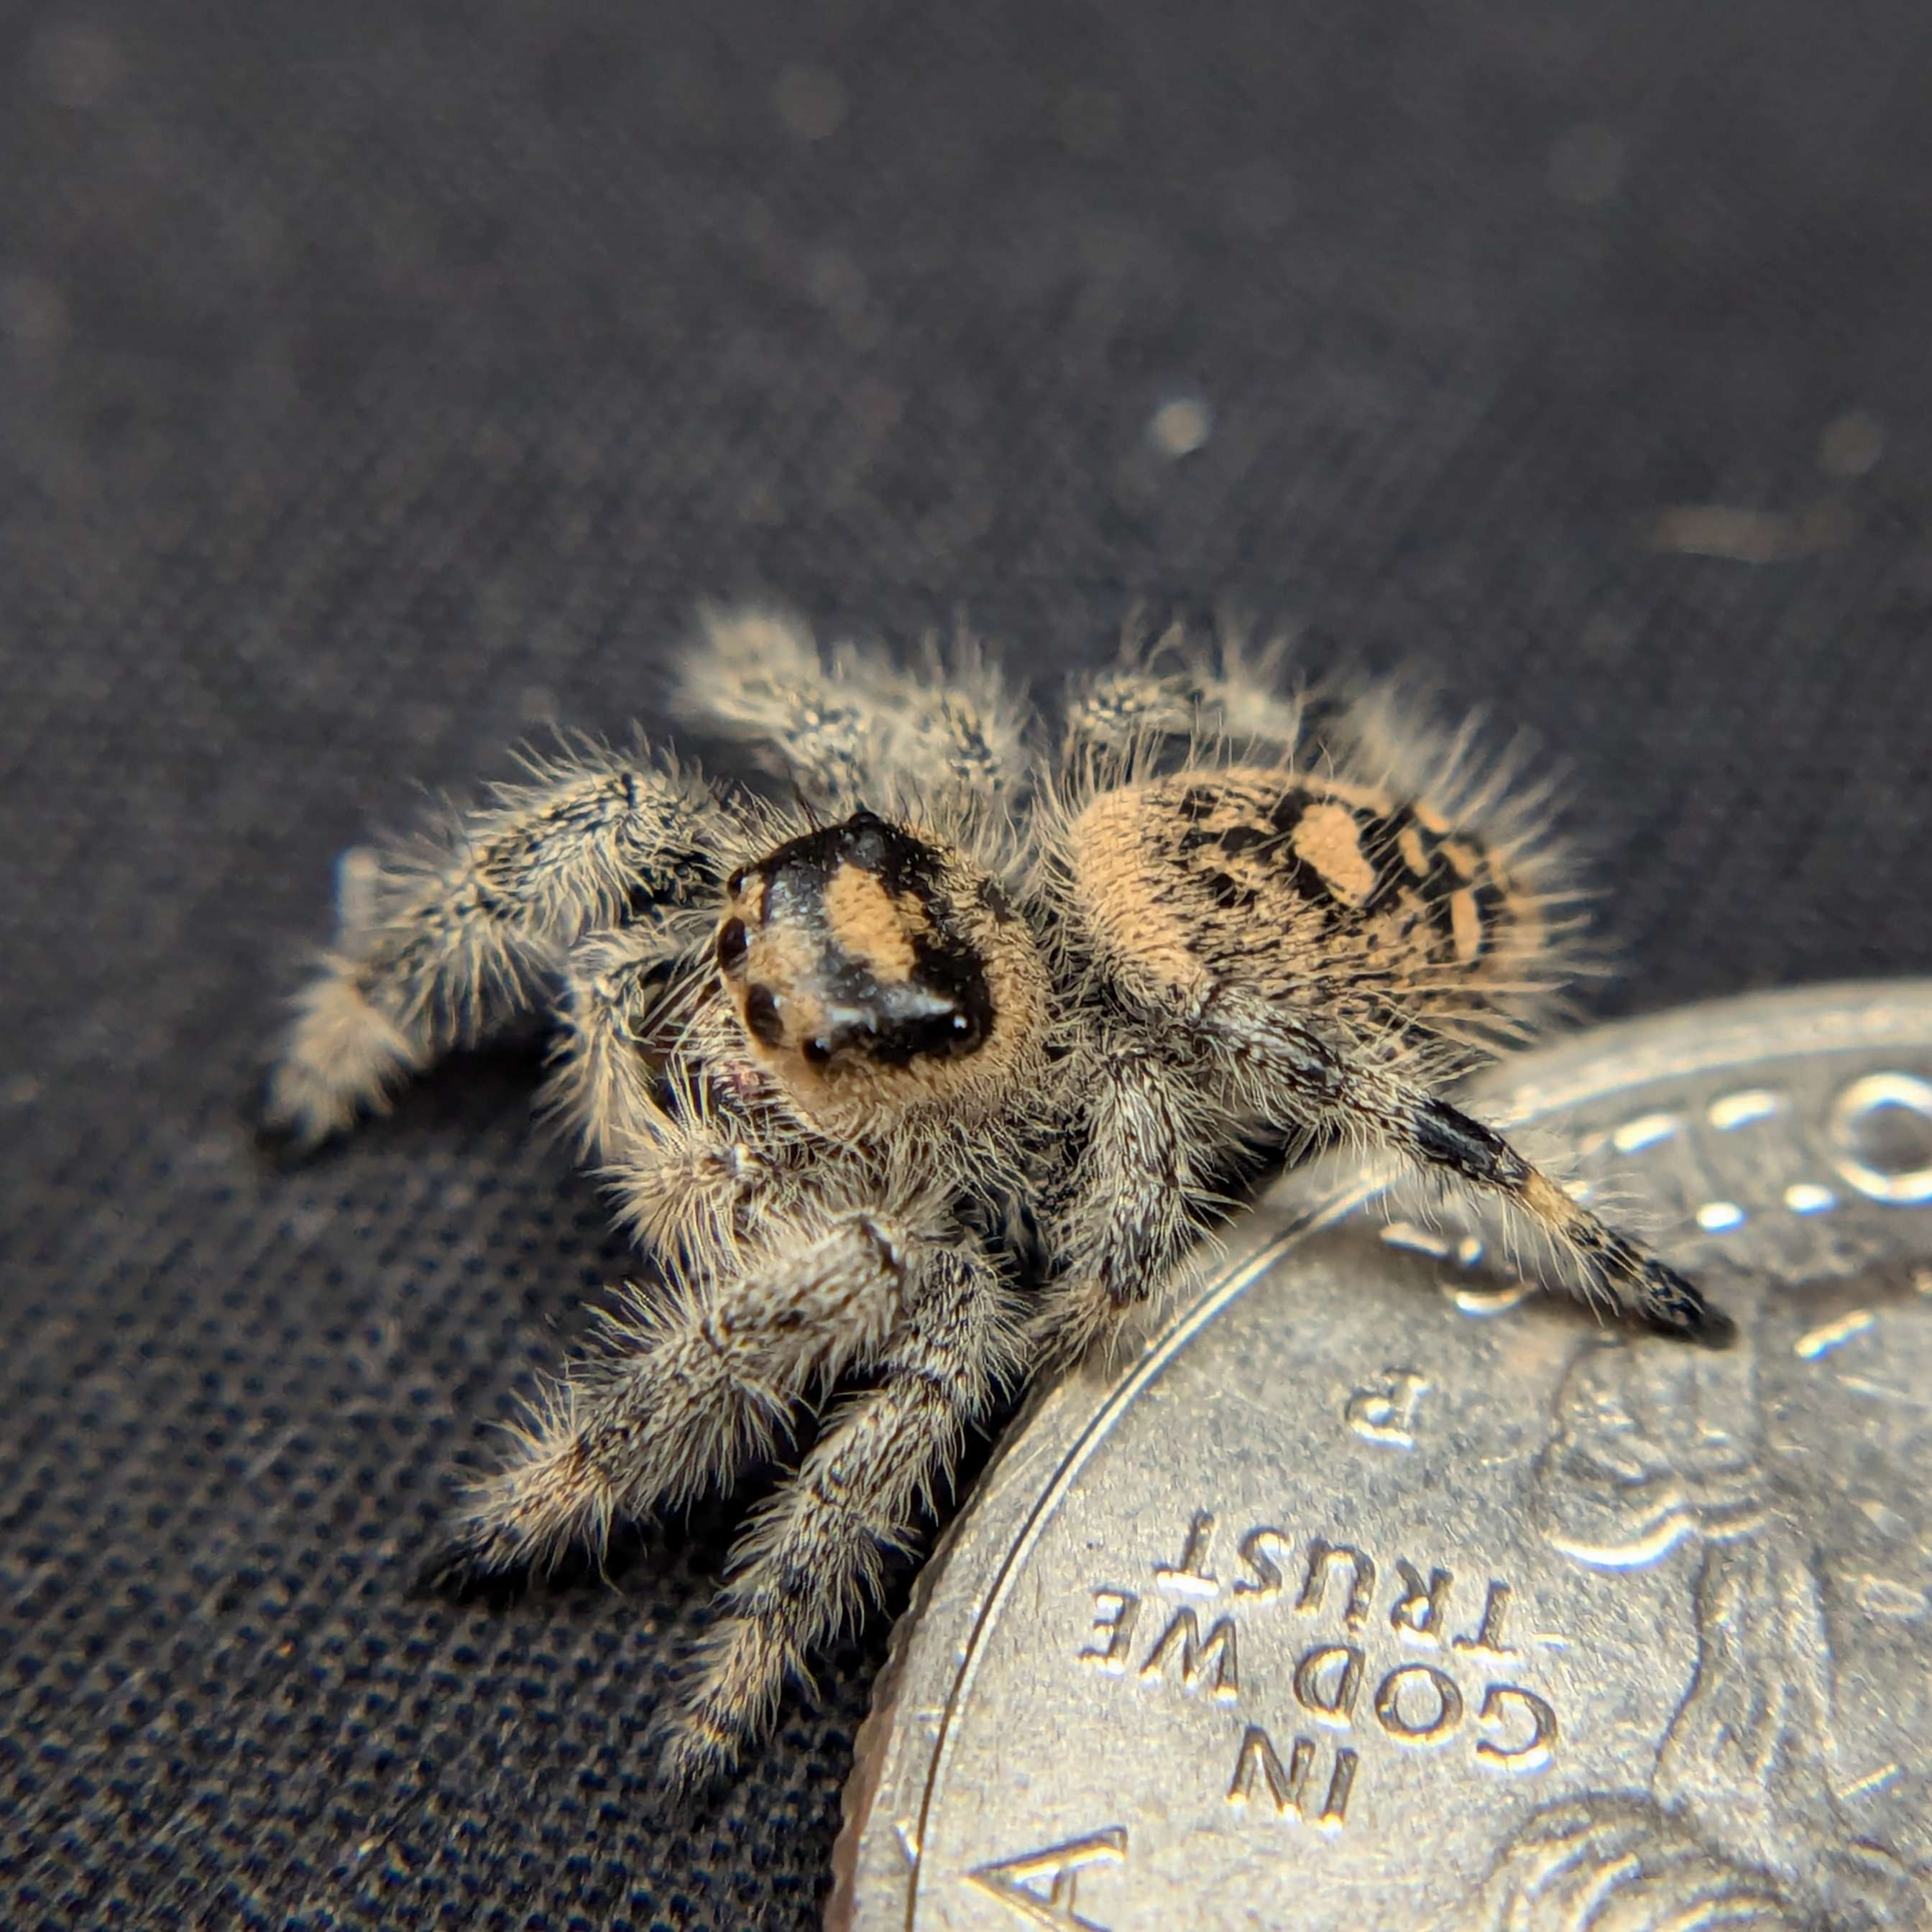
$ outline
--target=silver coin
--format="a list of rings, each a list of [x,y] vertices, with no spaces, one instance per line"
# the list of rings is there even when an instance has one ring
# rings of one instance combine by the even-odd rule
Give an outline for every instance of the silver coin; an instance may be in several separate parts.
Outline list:
[[[1012,1932],[1014,1928],[1539,1928],[1932,1926],[1932,980],[1756,997],[1600,1030],[1505,1064],[1472,1091],[1478,1108],[1546,1157],[1568,1150],[1573,1184],[1687,1265],[1740,1322],[1738,1346],[1719,1354],[1597,1326],[1574,1304],[1522,1289],[1452,1204],[1429,1216],[1391,1200],[1378,1176],[1313,1168],[1287,1178],[1244,1222],[1186,1312],[1114,1379],[1086,1371],[1036,1404],[923,1578],[860,1744],[828,1923],[839,1932]]]

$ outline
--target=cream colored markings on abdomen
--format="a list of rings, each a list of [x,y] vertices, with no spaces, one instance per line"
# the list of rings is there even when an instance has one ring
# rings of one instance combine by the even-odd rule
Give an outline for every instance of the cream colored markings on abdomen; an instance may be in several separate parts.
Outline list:
[[[1484,922],[1474,892],[1465,886],[1452,894],[1449,904],[1452,942],[1457,962],[1466,964],[1474,964],[1483,952],[1484,938]]]
[[[1172,988],[1190,988],[1202,977],[1203,968],[1184,922],[1156,892],[1157,866],[1153,844],[1172,812],[1159,787],[1136,787],[1104,794],[1082,808],[1068,830],[1068,852],[1076,903],[1095,941],[1123,965],[1138,968]]]
[[[1326,802],[1308,807],[1295,825],[1292,847],[1296,856],[1316,871],[1330,896],[1352,908],[1366,902],[1378,880],[1376,868],[1363,848],[1360,830],[1353,812],[1342,803]]]

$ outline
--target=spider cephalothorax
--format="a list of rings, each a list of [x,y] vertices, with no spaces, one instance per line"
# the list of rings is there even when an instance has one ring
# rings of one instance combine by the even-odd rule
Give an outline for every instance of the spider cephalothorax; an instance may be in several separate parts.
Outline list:
[[[996,1102],[1039,1046],[1046,1018],[1046,972],[1032,936],[998,883],[955,850],[862,808],[841,822],[796,836],[729,877],[713,956],[752,1052],[803,1114],[830,1130],[860,1130],[926,1108],[978,1114]]]
[[[716,794],[658,757],[592,752],[549,764],[420,845],[346,869],[338,933],[271,1080],[271,1121],[304,1142],[343,1127],[440,1052],[538,998],[554,998],[562,1033],[550,1101],[609,1177],[624,1218],[662,1270],[532,1412],[509,1465],[472,1490],[441,1569],[457,1577],[549,1563],[626,1516],[686,1498],[782,1444],[800,1408],[852,1377],[870,1385],[835,1413],[748,1538],[704,1658],[664,1730],[667,1773],[682,1782],[726,1766],[911,1533],[975,1424],[1028,1372],[1073,1358],[1148,1302],[1265,1151],[1350,1139],[1484,1196],[1541,1245],[1551,1281],[1678,1336],[1720,1342],[1730,1325],[1681,1275],[1606,1224],[1440,1091],[1443,1083],[1546,1017],[1574,934],[1557,853],[1514,790],[1379,695],[1330,702],[1315,733],[1262,662],[1142,652],[1076,689],[1054,748],[1033,746],[996,676],[967,648],[917,676],[872,653],[820,654],[799,626],[766,614],[712,614],[686,669],[682,709],[702,727],[747,741],[811,803],[790,814],[748,793]]]

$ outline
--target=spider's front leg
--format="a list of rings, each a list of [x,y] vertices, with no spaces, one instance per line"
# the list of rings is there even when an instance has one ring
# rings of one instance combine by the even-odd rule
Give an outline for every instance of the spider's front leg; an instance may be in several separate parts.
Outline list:
[[[750,1106],[734,1103],[730,1082],[708,1078],[706,1070],[733,1064],[730,1042],[714,1036],[728,1026],[670,934],[642,925],[588,937],[572,949],[565,968],[564,1028],[545,1104],[578,1136],[585,1156],[601,1160],[623,1226],[644,1246],[673,1260],[727,1252],[784,1213],[796,1191],[796,1156],[803,1137],[790,1121],[775,1138]],[[814,1145],[821,1197],[837,1150]]]
[[[1018,1372],[1018,1330],[999,1273],[984,1253],[962,1236],[956,1243],[926,1241],[914,1250],[901,1320],[868,1364],[878,1382],[834,1418],[800,1468],[768,1505],[740,1546],[722,1621],[707,1637],[700,1662],[674,1712],[664,1721],[661,1768],[666,1781],[677,1788],[698,1785],[730,1768],[745,1742],[768,1724],[788,1678],[805,1678],[809,1658],[878,1591],[884,1556],[908,1544],[918,1516],[956,1464],[967,1429],[986,1416],[999,1390]]]
[[[304,990],[268,1087],[265,1124],[304,1146],[314,1145],[383,1102],[395,1085],[526,1000],[532,979],[555,968],[562,949],[589,928],[616,924],[638,908],[676,902],[710,878],[718,814],[710,796],[694,781],[600,751],[535,769],[534,782],[497,788],[492,805],[470,810],[420,845],[375,859],[372,874],[343,892],[338,931],[320,973]]]
[[[1210,1050],[1256,1112],[1281,1126],[1378,1146],[1498,1200],[1547,1243],[1567,1286],[1674,1337],[1723,1347],[1735,1336],[1735,1324],[1685,1276],[1601,1221],[1489,1127],[1375,1057],[1304,1018],[1246,992],[1228,989],[1210,998],[1204,1017]]]
[[[518,1430],[516,1459],[471,1490],[426,1575],[433,1583],[458,1588],[506,1570],[549,1568],[578,1546],[600,1552],[614,1522],[729,1483],[748,1457],[772,1448],[800,1399],[877,1348],[899,1317],[923,1244],[910,1220],[880,1210],[853,1209],[794,1224],[728,1270],[721,1250],[713,1275],[674,1282],[660,1292],[633,1291],[623,1309],[605,1318],[596,1350],[577,1364]]]

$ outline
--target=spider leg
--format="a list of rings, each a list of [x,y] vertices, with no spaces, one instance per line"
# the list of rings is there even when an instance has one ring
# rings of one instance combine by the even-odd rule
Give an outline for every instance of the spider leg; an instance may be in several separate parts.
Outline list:
[[[674,970],[686,948],[678,938],[653,922],[642,922],[588,934],[571,947],[562,967],[561,1030],[544,1101],[547,1110],[576,1132],[584,1157],[619,1162],[655,1144],[676,1126],[662,1104],[662,1078],[689,984],[677,984]]]
[[[1162,674],[1140,667],[1100,673],[1079,682],[1067,698],[1062,760],[1066,770],[1077,773],[1088,761],[1103,761],[1110,776],[1144,744],[1165,739],[1185,739],[1192,734],[1198,716],[1198,689],[1195,680],[1180,674]]]
[[[974,640],[962,633],[948,652],[928,638],[918,672],[908,671],[880,652],[850,651],[842,659],[859,688],[884,718],[892,775],[913,798],[949,796],[971,802],[998,799],[1013,792],[1024,781],[1028,765],[1022,721],[998,674]]]
[[[600,1550],[615,1520],[687,1499],[712,1482],[726,1485],[746,1459],[772,1448],[798,1398],[878,1346],[898,1318],[921,1242],[908,1223],[886,1213],[860,1210],[830,1215],[813,1232],[794,1226],[790,1240],[710,1280],[676,1282],[662,1293],[634,1292],[622,1312],[607,1319],[600,1348],[577,1364],[518,1432],[518,1454],[508,1467],[475,1486],[458,1513],[447,1545],[428,1567],[433,1581],[459,1585],[504,1569],[550,1567],[576,1545]]]
[[[1734,1323],[1683,1275],[1605,1224],[1493,1131],[1450,1102],[1366,1052],[1352,1052],[1297,1016],[1238,991],[1214,995],[1204,1015],[1215,1054],[1246,1103],[1276,1123],[1304,1130],[1333,1130],[1359,1143],[1365,1140],[1496,1198],[1546,1240],[1570,1285],[1668,1335],[1722,1347],[1734,1336]]]
[[[998,1270],[976,1247],[933,1244],[924,1248],[902,1318],[873,1363],[879,1382],[840,1413],[739,1547],[736,1571],[724,1596],[724,1618],[709,1634],[698,1666],[664,1729],[661,1772],[673,1786],[690,1787],[729,1768],[746,1740],[769,1723],[788,1677],[804,1677],[808,1658],[877,1593],[886,1556],[909,1544],[917,1514],[956,1462],[964,1434],[1018,1367],[1016,1337]]]
[[[1063,1264],[1043,1295],[1032,1328],[1042,1365],[1049,1369],[1076,1361],[1095,1342],[1112,1336],[1129,1311],[1150,1298],[1196,1242],[1222,1200],[1212,1185],[1212,1145],[1202,1132],[1201,1101],[1192,1083],[1153,1043],[1125,1029],[1102,1039],[1085,1078],[1075,1083],[1084,1097],[1078,1137],[1085,1148],[1078,1187],[1057,1223],[1054,1246]]]
[[[713,1256],[729,1253],[795,1198],[794,1175],[783,1156],[797,1141],[791,1122],[775,1138],[769,1124],[730,1101],[728,1083],[706,1077],[719,1058],[713,1042],[692,1036],[705,1013],[704,985],[679,971],[680,947],[661,929],[641,925],[592,935],[572,948],[564,968],[564,1028],[544,1105],[554,1116],[575,1130],[584,1156],[603,1162],[602,1176],[618,1199],[620,1222],[642,1244],[670,1260],[705,1269]],[[818,1149],[820,1198],[830,1150]]]
[[[878,808],[944,796],[966,802],[1006,794],[1026,772],[1021,720],[994,671],[970,640],[962,638],[950,653],[929,643],[920,674],[899,667],[883,652],[846,645],[826,656],[800,620],[766,610],[708,608],[701,612],[701,645],[686,658],[680,693],[680,709],[698,724],[762,748],[780,776],[793,776],[841,808],[868,802]]]
[[[1177,626],[1149,648],[1130,640],[1115,668],[1085,677],[1076,684],[1067,703],[1062,764],[1070,774],[1096,768],[1106,776],[1120,776],[1143,751],[1162,741],[1222,738],[1286,762],[1302,735],[1302,704],[1290,688],[1286,668],[1287,640],[1280,638],[1254,650],[1236,633],[1226,633],[1214,649],[1194,646]]]
[[[532,980],[554,968],[560,950],[590,926],[612,924],[639,908],[681,899],[710,876],[704,850],[716,845],[714,803],[695,782],[598,750],[533,769],[533,782],[496,788],[493,803],[466,812],[416,848],[393,851],[373,862],[368,876],[345,880],[338,931],[320,972],[298,998],[296,1016],[269,1078],[266,1125],[310,1146],[342,1129],[452,1046],[476,1038],[489,1022],[526,1003]]]

